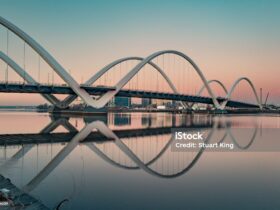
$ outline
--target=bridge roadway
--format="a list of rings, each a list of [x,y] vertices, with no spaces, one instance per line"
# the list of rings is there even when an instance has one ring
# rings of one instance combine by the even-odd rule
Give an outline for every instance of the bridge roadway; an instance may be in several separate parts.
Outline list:
[[[153,92],[137,90],[131,90],[123,89],[118,92],[116,96],[123,97],[147,98],[156,99],[161,99],[187,102],[209,104],[213,104],[212,98],[208,97],[197,96],[180,94],[169,93],[159,92]],[[57,94],[61,94],[74,95],[75,93],[70,87],[61,85],[56,85],[20,84],[14,84],[0,83],[0,93],[24,93]],[[101,95],[111,90],[115,90],[115,88],[113,87],[100,86],[94,87],[90,86],[86,86],[80,85],[85,90],[91,95]],[[243,108],[259,108],[258,105],[237,101],[229,100],[226,107]],[[217,99],[220,103],[226,99],[219,96]]]
[[[57,143],[63,143],[70,142],[73,138],[78,132],[67,132],[63,133],[48,133],[26,134],[0,134],[0,146],[10,146],[30,144],[34,144]],[[212,128],[211,123],[207,124],[197,125],[193,125],[189,129],[184,126],[171,127],[149,128],[130,129],[126,130],[118,130],[112,131],[120,138],[124,138],[143,137],[148,136],[159,135],[170,134],[172,131],[172,129],[186,129],[189,131],[197,129],[205,129]],[[113,140],[102,135],[98,132],[94,131],[81,142],[101,142]]]

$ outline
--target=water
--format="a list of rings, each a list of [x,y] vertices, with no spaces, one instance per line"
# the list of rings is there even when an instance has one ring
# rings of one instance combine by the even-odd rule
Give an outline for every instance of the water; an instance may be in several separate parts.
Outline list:
[[[51,209],[58,205],[62,200],[67,199],[61,209],[186,209],[279,209],[280,184],[279,180],[280,172],[280,150],[279,137],[280,117],[271,115],[249,116],[210,116],[202,115],[188,116],[158,113],[150,114],[111,114],[107,117],[69,118],[51,117],[47,114],[7,112],[0,112],[0,174],[8,178],[18,187],[42,202],[46,206]],[[209,133],[214,130],[211,141],[219,141],[228,129],[232,133],[237,143],[245,147],[250,144],[250,149],[234,152],[224,152],[198,151],[172,151],[169,142],[171,138],[171,128],[183,127],[203,129]],[[232,142],[230,135],[226,135],[224,142]],[[252,136],[254,137],[251,145]]]

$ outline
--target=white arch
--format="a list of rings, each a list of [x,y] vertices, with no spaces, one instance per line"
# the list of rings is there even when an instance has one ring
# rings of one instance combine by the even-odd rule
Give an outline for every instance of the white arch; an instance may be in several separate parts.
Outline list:
[[[52,68],[72,89],[76,94],[80,97],[88,104],[94,107],[95,104],[91,97],[84,89],[80,88],[80,86],[60,64],[56,61],[54,57],[49,54],[44,48],[31,37],[19,28],[7,20],[0,16],[0,24],[2,25],[14,33],[23,40],[41,56]]]
[[[43,47],[27,34],[16,26],[2,17],[0,15],[0,24],[7,28],[18,36],[23,40],[41,56],[53,69],[72,89],[86,104],[95,108],[102,108],[137,74],[142,68],[144,66],[152,60],[157,57],[164,54],[174,54],[179,56],[183,58],[189,62],[193,67],[199,76],[206,88],[209,94],[212,99],[215,108],[220,109],[224,109],[228,101],[228,100],[225,101],[220,105],[214,93],[209,86],[205,77],[200,69],[191,58],[184,54],[180,52],[173,50],[166,50],[157,52],[152,54],[144,59],[138,64],[125,76],[116,84],[116,90],[109,91],[99,98],[95,100],[83,89],[80,86],[68,73]],[[62,101],[58,101],[52,96],[47,96],[48,100],[55,104],[60,104],[57,106],[66,106],[73,101],[77,97],[72,95],[68,97]],[[245,78],[235,82],[237,83],[233,85],[232,89],[228,94],[228,98],[230,98],[232,92],[237,84],[242,80],[246,80],[250,85],[253,90],[260,108],[262,109],[258,96],[254,87],[250,80]],[[165,80],[170,81],[166,75]],[[95,79],[91,78],[89,82],[93,81]],[[171,82],[169,85],[174,86]]]
[[[231,88],[228,92],[226,98],[226,99],[221,105],[221,109],[224,109],[226,105],[230,99],[233,92],[237,86],[241,81],[244,81],[248,83],[252,90],[254,94],[258,105],[261,110],[263,109],[261,108],[263,108],[259,98],[256,90],[253,84],[249,78],[245,77],[240,77],[242,78],[237,79],[234,83]]]
[[[102,96],[98,101],[97,99],[95,106],[99,108],[104,106],[132,79],[142,68],[144,66],[152,60],[157,57],[164,54],[174,54],[182,57],[190,63],[194,68],[198,74],[202,81],[206,87],[212,99],[213,103],[216,108],[220,109],[220,105],[217,100],[216,97],[211,89],[207,83],[207,81],[199,68],[194,62],[193,60],[186,55],[180,52],[173,50],[164,50],[166,51],[161,51],[154,53],[151,55],[147,57],[138,64],[125,76],[116,84],[116,90],[109,91]]]
[[[28,83],[31,84],[35,84],[39,85],[39,83],[38,83],[25,71],[15,62],[8,56],[1,51],[0,52],[0,59],[7,64],[22,78]],[[44,98],[52,104],[57,106],[61,108],[63,108],[63,106],[61,103],[55,96],[47,94],[41,94]]]
[[[84,89],[80,88],[80,86],[68,73],[55,59],[55,58],[48,53],[44,48],[31,37],[19,28],[7,20],[0,16],[0,24],[4,26],[11,31],[21,38],[23,40],[41,56],[53,69],[72,89],[80,98],[84,100],[85,103],[93,107],[97,108],[101,108],[105,106],[112,98],[117,93],[110,91],[98,100],[94,100]],[[61,103],[63,104],[68,103],[68,104],[72,102],[75,97],[76,96],[69,96]],[[169,81],[168,77],[166,77],[167,81]],[[173,83],[172,86],[174,87]]]
[[[232,86],[229,92],[221,81],[217,80],[210,80],[206,82],[209,84],[214,82],[216,83],[220,86],[221,86],[224,91],[226,94],[226,99],[225,101],[221,103],[221,109],[224,109],[226,105],[230,99],[231,96],[233,92],[237,86],[241,81],[246,81],[250,86],[251,87],[256,98],[256,100],[260,108],[261,109],[262,109],[262,105],[260,101],[255,88],[253,84],[250,80],[251,79],[244,77],[240,77],[242,78],[237,79]],[[200,96],[204,89],[205,89],[205,85],[204,84],[198,92],[197,91],[197,96]],[[194,104],[194,103],[190,106],[192,107]]]
[[[145,59],[141,57],[125,57],[127,58],[122,58],[114,61],[103,68],[90,78],[85,84],[86,85],[91,85],[98,79],[107,72],[115,66],[123,62],[131,60],[136,60],[141,61]],[[159,66],[152,62],[148,62],[148,64],[155,68],[164,78],[166,80],[170,87],[174,92],[175,93],[179,93],[176,88],[173,84],[172,82],[162,69]]]
[[[208,80],[207,83],[208,85],[212,83],[217,83],[221,88],[222,86],[222,88],[227,95],[228,92],[225,86],[221,81],[213,79],[214,80]],[[199,91],[197,92],[197,96],[200,96],[203,91],[204,91],[205,87],[204,83],[203,85]]]
[[[104,67],[100,70],[84,83],[85,84],[83,85],[90,86],[95,82],[107,72],[113,68],[115,66],[123,62],[131,60],[136,60],[141,61],[145,59],[141,57],[126,57],[114,61]],[[165,79],[169,86],[175,94],[179,94],[179,93],[175,86],[170,79],[160,67],[151,61],[147,63],[150,65],[161,74],[164,79]],[[69,98],[68,103],[70,103],[75,100],[75,98],[78,96],[73,97],[73,95],[71,100],[69,95],[65,100],[68,98]],[[184,107],[186,106],[186,104],[182,102],[181,102]]]
[[[213,79],[214,80],[208,80],[207,83],[209,85],[212,83],[216,83],[220,86],[221,86],[225,93],[226,95],[228,92],[225,86],[221,81]],[[201,88],[197,93],[197,94],[195,95],[200,96],[206,87],[204,84],[203,84]],[[195,103],[193,103],[189,106],[192,108],[193,107]]]

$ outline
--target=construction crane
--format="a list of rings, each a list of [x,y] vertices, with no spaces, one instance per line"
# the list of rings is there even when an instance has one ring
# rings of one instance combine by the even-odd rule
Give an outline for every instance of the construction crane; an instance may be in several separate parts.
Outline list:
[[[268,91],[265,101],[264,106],[266,106],[269,95],[269,93]]]

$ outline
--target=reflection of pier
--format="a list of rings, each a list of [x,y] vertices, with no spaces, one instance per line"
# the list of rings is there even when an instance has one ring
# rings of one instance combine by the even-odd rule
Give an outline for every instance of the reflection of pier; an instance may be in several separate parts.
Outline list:
[[[180,176],[188,172],[197,162],[203,153],[204,149],[194,152],[172,152],[170,146],[174,140],[171,134],[171,129],[175,126],[141,128],[137,129],[115,130],[109,129],[106,124],[101,121],[93,121],[87,120],[87,124],[79,131],[69,123],[68,119],[53,119],[53,121],[38,134],[26,134],[0,135],[0,144],[6,146],[2,149],[7,149],[9,145],[22,145],[21,149],[8,159],[0,167],[1,173],[15,164],[34,148],[37,144],[49,143],[68,142],[42,170],[23,187],[23,191],[27,193],[32,191],[57,168],[74,149],[80,144],[86,145],[90,151],[94,153],[104,161],[116,167],[132,170],[140,169],[154,176],[166,178],[172,178]],[[245,146],[240,146],[230,130],[231,125],[224,123],[219,123],[211,119],[197,124],[193,124],[188,129],[202,129],[206,131],[207,135],[205,143],[210,142],[216,131],[225,131],[224,135],[221,135],[217,142],[224,142],[227,136],[240,150],[248,149],[252,144],[258,130],[255,129],[251,138]],[[50,133],[59,126],[60,124],[67,129],[70,133]],[[179,125],[177,128],[186,128],[186,126]]]

